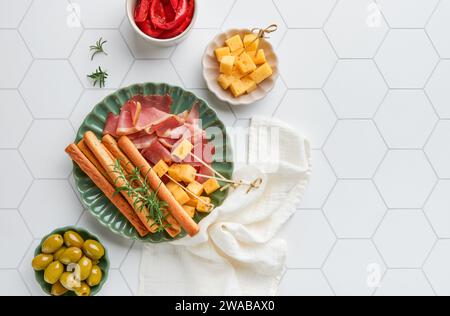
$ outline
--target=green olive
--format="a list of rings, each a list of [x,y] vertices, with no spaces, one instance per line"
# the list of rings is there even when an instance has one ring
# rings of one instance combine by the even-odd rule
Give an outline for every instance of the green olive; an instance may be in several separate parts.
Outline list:
[[[68,290],[62,286],[62,285],[59,281],[52,285],[51,291],[51,295],[56,296],[61,296],[68,292]]]
[[[55,252],[53,256],[54,256],[54,260],[59,260],[62,255],[67,248],[68,247],[62,246],[60,247],[62,248],[60,248]]]
[[[80,248],[72,247],[68,248],[67,248],[60,257],[59,259],[63,264],[67,265],[71,263],[77,263],[81,258],[83,254]]]
[[[54,253],[63,245],[64,241],[62,236],[58,234],[55,234],[50,236],[46,239],[42,245],[42,252],[46,254],[52,254]]]
[[[66,246],[69,247],[75,247],[80,248],[83,246],[84,242],[83,238],[77,233],[73,231],[67,231],[64,235],[64,241]]]
[[[98,242],[94,240],[88,240],[84,243],[83,248],[83,250],[87,257],[88,257],[93,260],[97,260],[101,259],[104,255],[105,251],[102,245]]]
[[[96,286],[97,285],[101,282],[102,278],[102,272],[101,268],[97,265],[93,266],[91,273],[88,278],[87,280],[87,284],[92,287]]]
[[[64,271],[64,268],[62,263],[58,261],[55,261],[48,265],[44,272],[44,280],[49,284],[55,284],[60,278]]]
[[[80,287],[76,289],[75,290],[75,294],[78,296],[90,296],[91,290],[89,286],[84,282],[82,282]]]
[[[81,284],[79,280],[76,280],[75,274],[71,272],[64,272],[61,276],[59,281],[63,287],[70,291],[74,291],[79,288],[80,288]]]
[[[82,257],[78,263],[80,270],[80,279],[81,281],[85,281],[89,276],[91,273],[91,272],[93,265],[91,259],[90,259],[85,256],[83,257]]]
[[[37,256],[32,260],[32,266],[34,270],[39,271],[45,270],[48,266],[53,260],[53,255],[49,254],[41,254]]]

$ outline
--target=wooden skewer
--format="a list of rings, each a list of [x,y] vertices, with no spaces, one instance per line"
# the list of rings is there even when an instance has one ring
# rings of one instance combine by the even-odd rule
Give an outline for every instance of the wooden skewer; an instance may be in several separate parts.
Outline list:
[[[221,174],[206,163],[201,159],[194,154],[192,153],[189,154],[204,166],[214,173],[215,174],[219,176],[222,180],[229,180]]]
[[[209,206],[214,207],[215,207],[215,205],[211,203],[205,203],[205,202],[202,198],[198,196],[186,187],[184,186],[180,183],[174,179],[169,175],[166,172],[165,176],[181,188],[188,193],[194,197],[198,200],[199,200],[203,203],[204,203]]]

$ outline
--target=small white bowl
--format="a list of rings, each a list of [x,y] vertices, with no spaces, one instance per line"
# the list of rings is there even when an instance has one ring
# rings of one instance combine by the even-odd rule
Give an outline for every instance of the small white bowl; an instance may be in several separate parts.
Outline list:
[[[197,9],[198,11],[197,1],[194,2],[194,13],[193,18],[190,24],[185,31],[176,37],[168,39],[160,39],[152,37],[146,34],[140,30],[136,23],[134,19],[134,13],[137,1],[138,0],[126,0],[126,13],[132,27],[136,32],[141,37],[147,42],[154,45],[158,46],[167,47],[173,46],[185,40],[188,36],[192,29],[197,17]]]
[[[225,46],[225,40],[237,34],[238,34],[242,37],[251,32],[249,29],[232,29],[216,36],[206,49],[202,60],[203,70],[203,76],[208,88],[218,99],[233,105],[248,105],[256,102],[267,96],[274,87],[279,74],[278,65],[278,59],[271,44],[267,40],[263,39],[260,40],[260,48],[264,49],[267,61],[273,70],[273,75],[258,85],[257,89],[249,94],[246,94],[238,98],[235,98],[230,91],[226,91],[218,84],[217,79],[220,74],[220,66],[215,55],[215,49],[221,47]]]

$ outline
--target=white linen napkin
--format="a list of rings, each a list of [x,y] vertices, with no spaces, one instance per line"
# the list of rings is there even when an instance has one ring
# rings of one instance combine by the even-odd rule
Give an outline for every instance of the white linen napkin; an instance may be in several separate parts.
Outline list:
[[[231,193],[222,206],[218,207],[200,223],[200,233],[193,238],[187,237],[169,244],[147,245],[143,247],[140,271],[139,295],[216,296],[254,296],[275,295],[284,270],[287,246],[285,241],[274,237],[295,211],[308,185],[311,171],[310,152],[309,142],[290,127],[277,120],[255,117],[251,122],[249,137],[249,159],[250,165],[236,172],[233,178],[252,181],[259,177],[264,180],[260,189],[247,193],[247,188],[241,187]]]

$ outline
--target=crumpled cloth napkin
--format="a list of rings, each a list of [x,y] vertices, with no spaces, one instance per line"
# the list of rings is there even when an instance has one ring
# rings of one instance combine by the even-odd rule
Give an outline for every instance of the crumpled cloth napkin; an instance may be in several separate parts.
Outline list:
[[[302,198],[310,179],[311,169],[311,155],[309,142],[288,125],[273,119],[256,117],[251,120],[249,135],[249,166],[236,172],[233,178],[252,181],[259,177],[264,180],[260,189],[247,193],[247,187],[241,187],[230,193],[223,205],[217,208],[200,223],[200,233],[193,238],[187,237],[172,243],[156,245],[147,245],[143,247],[140,269],[139,295],[210,296],[258,296],[275,295],[284,270],[287,248],[286,242],[276,236],[282,226],[289,220]]]

